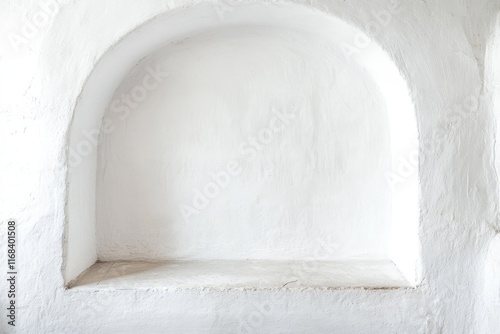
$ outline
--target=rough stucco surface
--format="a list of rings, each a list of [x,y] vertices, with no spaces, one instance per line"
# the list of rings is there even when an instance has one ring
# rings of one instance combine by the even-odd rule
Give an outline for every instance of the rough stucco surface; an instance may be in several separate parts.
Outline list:
[[[309,36],[278,29],[246,27],[213,31],[167,46],[153,58],[149,57],[135,70],[137,78],[160,62],[169,74],[163,85],[154,89],[143,103],[121,122],[121,113],[109,110],[105,116],[116,128],[102,139],[98,172],[98,255],[101,260],[126,259],[293,259],[312,258],[318,242],[329,236],[327,242],[338,247],[329,255],[335,258],[364,257],[377,258],[386,256],[387,238],[390,219],[390,188],[383,173],[390,168],[389,132],[385,106],[376,86],[362,70],[326,52]],[[240,176],[218,195],[216,202],[200,214],[183,214],[179,207],[192,207],[193,189],[204,190],[214,174],[220,174],[230,160],[236,160],[241,169]],[[257,138],[260,129],[271,121],[273,111],[283,114],[279,132],[270,135],[272,142],[259,145],[259,152],[248,143],[249,137]],[[115,95],[114,102],[128,91],[121,88]],[[132,74],[125,82],[137,82]]]
[[[17,333],[192,333],[209,332],[330,333],[491,333],[492,327],[485,323],[497,306],[494,298],[485,298],[485,294],[497,291],[498,273],[490,268],[499,252],[491,242],[499,227],[497,216],[497,184],[494,159],[495,128],[493,104],[481,99],[478,108],[464,108],[480,96],[484,73],[492,68],[484,54],[494,30],[493,23],[500,6],[497,1],[403,1],[387,27],[373,38],[390,54],[408,81],[416,109],[422,151],[419,169],[420,185],[420,229],[422,281],[418,288],[409,290],[373,290],[353,289],[329,291],[283,289],[270,291],[204,291],[192,290],[166,291],[159,289],[142,290],[80,291],[65,290],[62,270],[66,191],[66,142],[73,110],[85,80],[97,61],[120,37],[154,16],[193,3],[186,1],[68,1],[26,48],[15,53],[4,34],[1,38],[0,71],[0,115],[2,168],[0,210],[2,216],[1,241],[6,240],[5,219],[15,218],[18,222],[19,283]],[[296,1],[335,15],[367,31],[366,22],[372,21],[371,12],[391,7],[389,1]],[[0,5],[0,31],[21,30],[24,13],[36,11],[37,1],[3,1]],[[0,331],[12,332],[2,319]],[[0,297],[2,310],[7,301],[4,293]],[[5,252],[1,251],[0,263],[6,263]],[[5,280],[1,279],[1,291],[5,291]]]

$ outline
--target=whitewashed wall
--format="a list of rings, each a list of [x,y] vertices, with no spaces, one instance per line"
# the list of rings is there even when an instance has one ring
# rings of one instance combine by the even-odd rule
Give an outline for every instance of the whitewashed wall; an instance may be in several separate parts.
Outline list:
[[[126,82],[134,84],[163,60],[164,71],[170,73],[162,85],[147,93],[148,97],[125,117],[119,110],[119,103],[104,116],[116,127],[101,140],[98,176],[98,245],[101,259],[167,259],[171,258],[224,259],[296,259],[313,258],[317,243],[322,240],[333,248],[331,258],[383,258],[388,252],[391,216],[391,188],[384,175],[391,167],[388,116],[377,86],[358,65],[350,64],[322,49],[306,35],[270,28],[229,28],[200,35],[168,47],[154,59],[146,59]],[[112,100],[117,101],[129,89],[120,89]],[[227,173],[227,164],[235,161],[234,174]]]
[[[397,13],[378,31],[371,30],[372,38],[388,52],[407,80],[415,105],[421,143],[420,180],[420,227],[422,284],[414,290],[260,291],[129,291],[74,292],[64,289],[64,245],[67,192],[66,182],[68,133],[78,97],[87,78],[101,56],[124,35],[153,17],[191,4],[187,1],[89,1],[64,2],[54,15],[16,48],[9,41],[9,31],[21,35],[26,26],[25,16],[31,17],[42,10],[38,1],[4,1],[0,6],[0,26],[3,32],[0,59],[0,102],[2,138],[2,169],[1,184],[2,193],[1,204],[2,219],[15,218],[19,223],[19,304],[17,333],[122,333],[126,332],[175,333],[225,332],[348,333],[452,333],[489,332],[483,320],[495,309],[490,300],[484,303],[484,291],[495,291],[495,273],[487,264],[495,263],[496,248],[487,249],[499,225],[497,219],[497,185],[494,157],[495,127],[493,105],[481,89],[485,71],[491,70],[492,58],[485,58],[486,46],[494,29],[493,24],[499,5],[493,1],[439,1],[423,3],[412,1],[400,2]],[[315,1],[302,4],[337,16],[367,32],[378,22],[374,14],[395,6],[387,1]],[[0,236],[4,241],[6,230],[3,221]],[[12,332],[2,321],[0,331]],[[0,263],[6,263],[5,253],[1,252]],[[3,293],[0,298],[3,307],[7,300]],[[90,256],[83,261],[93,262],[94,258]]]

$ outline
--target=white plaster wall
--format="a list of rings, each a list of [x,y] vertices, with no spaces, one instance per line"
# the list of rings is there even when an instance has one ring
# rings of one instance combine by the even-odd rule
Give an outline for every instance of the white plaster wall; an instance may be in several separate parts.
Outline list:
[[[96,150],[100,129],[107,133],[115,131],[116,123],[103,116],[107,96],[119,114],[120,120],[128,118],[130,113],[117,99],[111,99],[111,94],[131,66],[147,55],[159,44],[176,41],[182,36],[193,36],[199,32],[225,26],[229,29],[243,25],[252,27],[265,26],[285,28],[307,32],[317,39],[316,43],[350,63],[358,64],[368,72],[380,90],[387,108],[391,141],[392,167],[384,173],[392,192],[390,258],[411,282],[417,280],[416,261],[418,257],[418,185],[415,171],[418,158],[417,132],[413,105],[405,82],[398,69],[383,50],[360,31],[332,16],[298,6],[249,3],[237,6],[217,5],[200,5],[181,11],[174,11],[127,35],[102,58],[87,80],[75,109],[71,127],[68,154],[69,168],[68,177],[68,197],[66,235],[66,280],[70,281],[89,266],[89,262],[96,259],[94,222],[88,218],[95,216],[95,178]],[[339,249],[338,243],[320,240],[320,244],[328,244]],[[133,94],[123,93],[116,95],[126,101]],[[139,86],[129,82],[128,89],[134,93]],[[145,79],[153,69],[147,67],[140,81]],[[389,11],[381,11],[383,18],[395,10],[392,5]],[[408,160],[405,156],[409,146],[413,148]],[[301,23],[300,29],[296,27],[298,18]],[[332,234],[323,237],[332,238]]]
[[[113,125],[112,131],[102,134],[98,166],[98,257],[103,260],[130,259],[298,259],[313,258],[320,241],[328,245],[330,259],[367,258],[387,258],[390,238],[392,192],[384,174],[391,166],[388,114],[378,88],[366,71],[354,62],[347,63],[339,48],[335,53],[327,49],[327,43],[313,35],[277,28],[255,27],[234,27],[204,33],[176,42],[142,61],[128,77],[113,98],[114,103],[104,116],[106,122]],[[152,89],[133,110],[121,98],[130,94],[140,96],[134,87],[142,84],[143,77],[159,65],[169,74],[159,87]],[[221,190],[214,190],[214,175],[220,178]],[[227,173],[227,163],[235,164],[234,172]]]
[[[422,251],[422,284],[414,290],[271,291],[230,291],[221,293],[212,291],[83,291],[76,293],[64,289],[63,259],[66,189],[66,142],[72,113],[84,82],[97,61],[114,42],[147,19],[188,4],[183,1],[105,1],[69,1],[18,51],[14,50],[4,33],[1,40],[0,69],[2,73],[0,97],[2,152],[1,190],[1,204],[2,220],[0,238],[6,240],[5,218],[12,217],[19,221],[20,278],[19,293],[18,333],[160,333],[239,332],[338,333],[487,333],[482,322],[484,308],[476,307],[483,302],[485,260],[493,226],[498,226],[496,214],[497,183],[493,156],[495,135],[492,106],[467,107],[480,96],[476,89],[482,86],[484,51],[493,18],[500,8],[497,1],[456,1],[402,2],[383,30],[371,36],[387,50],[407,79],[415,104],[421,140],[420,185],[420,236]],[[305,4],[341,17],[368,32],[374,13],[391,7],[389,1],[319,1]],[[37,12],[39,3],[35,1],[5,1],[0,4],[0,26],[2,32],[21,31],[24,15]],[[0,329],[9,333],[15,331],[1,322]],[[6,263],[5,252],[0,252],[0,263]],[[7,298],[3,293],[0,299],[3,309]]]
[[[500,328],[500,320],[497,314],[500,314],[500,238],[498,234],[491,241],[485,259],[485,271],[483,291],[484,310],[481,310],[478,314],[479,321],[481,325],[481,329],[486,333],[493,333]]]
[[[483,258],[479,260],[484,261],[484,270],[478,278],[482,281],[478,288],[481,301],[477,307],[477,316],[481,331],[486,333],[498,331],[500,327],[500,319],[498,316],[500,313],[500,233],[499,222],[498,218],[490,222],[491,230],[488,247],[484,251]],[[484,104],[484,108],[493,112],[493,121],[490,127],[496,130],[495,137],[494,160],[497,176],[500,170],[499,152],[500,152],[498,141],[500,118],[500,19],[500,14],[497,14],[492,20],[487,41],[485,59],[485,71],[484,75],[485,87],[484,89],[490,97]],[[498,207],[498,202],[493,204]],[[498,193],[498,184],[496,188]]]

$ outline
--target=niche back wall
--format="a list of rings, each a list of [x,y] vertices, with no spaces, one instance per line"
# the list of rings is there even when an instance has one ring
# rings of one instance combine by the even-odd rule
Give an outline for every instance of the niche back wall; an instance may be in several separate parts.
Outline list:
[[[391,167],[389,124],[385,104],[377,86],[366,71],[354,62],[348,63],[339,50],[330,48],[321,38],[292,30],[268,27],[235,27],[209,31],[171,43],[144,59],[132,70],[116,93],[105,115],[103,127],[113,124],[112,131],[102,131],[97,174],[97,228],[98,256],[100,260],[147,259],[298,259],[313,258],[320,245],[327,245],[329,259],[364,258],[382,258],[387,256],[391,222],[391,190],[384,175]]]

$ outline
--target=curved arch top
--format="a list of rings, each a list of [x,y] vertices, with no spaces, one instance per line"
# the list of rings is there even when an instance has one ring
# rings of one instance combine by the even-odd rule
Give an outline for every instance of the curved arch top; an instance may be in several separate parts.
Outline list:
[[[387,173],[389,182],[393,182],[392,214],[392,243],[389,257],[412,283],[417,280],[418,244],[418,177],[416,172],[418,161],[418,135],[413,103],[406,82],[389,56],[382,48],[362,34],[359,30],[337,18],[308,7],[296,5],[251,3],[232,6],[201,4],[187,9],[171,12],[156,18],[127,35],[104,55],[90,75],[83,88],[73,116],[68,143],[68,194],[65,257],[65,282],[73,280],[97,260],[96,245],[96,199],[97,147],[101,133],[113,124],[102,124],[104,114],[117,88],[135,64],[162,46],[205,31],[235,26],[260,26],[288,29],[317,36],[331,52],[348,63],[352,62],[364,69],[378,87],[385,102],[388,115],[391,143],[392,168]],[[361,35],[366,42],[362,45],[356,44]],[[408,164],[412,165],[413,171],[408,171]],[[399,182],[394,182],[394,175]]]

